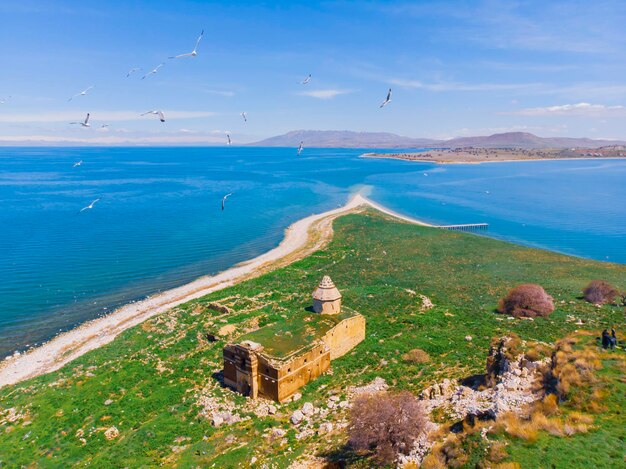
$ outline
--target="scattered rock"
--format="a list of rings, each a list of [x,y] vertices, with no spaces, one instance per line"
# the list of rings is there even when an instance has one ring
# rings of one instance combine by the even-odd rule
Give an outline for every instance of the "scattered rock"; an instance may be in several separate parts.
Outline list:
[[[114,426],[112,426],[105,431],[104,435],[107,440],[112,440],[118,437],[120,433],[118,429]]]
[[[315,408],[312,403],[308,402],[306,402],[301,409],[301,411],[305,416],[309,416],[313,414],[315,412]]]
[[[302,397],[302,394],[300,393],[294,393],[291,399],[292,402],[294,402],[298,400]]]
[[[380,377],[376,377],[372,382],[364,386],[350,388],[350,391],[356,395],[363,394],[369,394],[379,392],[386,391],[388,387],[389,387],[384,379]]]
[[[285,436],[287,432],[284,429],[280,428],[273,428],[271,432],[272,437],[281,438]]]
[[[333,424],[330,422],[325,422],[321,424],[318,431],[321,434],[323,434],[332,432],[333,428]]]
[[[277,410],[276,406],[272,405],[269,405],[267,409],[268,409],[268,414],[271,415],[275,415],[277,411]]]
[[[111,405],[114,401],[110,399],[107,399],[104,403],[105,406],[107,406]]]
[[[296,410],[291,416],[290,420],[294,425],[298,425],[299,424],[303,421],[304,417],[304,415],[301,410]]]
[[[211,302],[206,305],[207,308],[222,314],[229,314],[232,312],[229,308],[225,306],[215,302]]]
[[[421,294],[419,294],[419,296],[422,301],[422,305],[420,309],[424,311],[428,310],[434,307],[434,305],[430,299],[426,296]]]
[[[465,335],[465,340],[469,342],[473,340],[472,336],[471,335],[467,335],[466,337]]]
[[[236,326],[232,324],[228,324],[226,325],[221,327],[218,332],[218,335],[223,337],[228,335],[231,334],[236,331]]]
[[[299,433],[295,436],[297,440],[313,436],[315,432],[314,431],[314,430],[309,428]]]

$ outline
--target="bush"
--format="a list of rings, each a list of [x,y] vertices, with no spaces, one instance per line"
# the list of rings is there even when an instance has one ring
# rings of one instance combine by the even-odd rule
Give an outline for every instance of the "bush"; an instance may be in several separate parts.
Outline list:
[[[349,443],[357,451],[373,451],[375,461],[382,465],[391,464],[396,460],[399,453],[405,454],[410,452],[416,439],[424,432],[427,422],[427,417],[419,400],[409,392],[405,391],[398,393],[388,393],[366,394],[358,397],[353,404],[350,414]]]
[[[533,318],[538,316],[543,317],[547,317],[554,309],[553,298],[545,292],[545,291],[540,285],[532,284],[523,284],[512,289],[500,302],[498,309],[500,313],[511,315],[515,317],[528,317]]]
[[[614,303],[620,292],[613,286],[605,281],[597,280],[592,280],[583,291],[584,299],[589,302],[595,304]]]
[[[426,363],[430,361],[430,357],[428,353],[421,349],[417,348],[403,354],[402,359],[410,363],[419,364]]]

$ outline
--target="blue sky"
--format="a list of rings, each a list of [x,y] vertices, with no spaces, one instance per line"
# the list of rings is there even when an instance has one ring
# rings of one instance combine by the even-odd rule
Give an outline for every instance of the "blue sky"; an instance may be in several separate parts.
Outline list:
[[[378,2],[222,2],[165,0],[86,2],[64,1],[4,0],[0,5],[0,101],[11,95],[0,107],[0,143],[34,139],[52,142],[133,143],[224,143],[226,131],[239,144],[297,129],[384,131],[415,137],[445,138],[525,130],[543,136],[581,136],[626,139],[626,9],[621,1],[567,2],[462,1]],[[191,51],[201,29],[206,30],[196,58],[168,60],[169,56]],[[162,125],[155,116],[138,117],[142,112],[162,108],[168,120]],[[81,119],[90,111],[93,127],[86,129],[67,124]],[[155,75],[141,81],[141,76],[163,61],[166,65]],[[394,100],[382,110],[378,107],[391,86]],[[67,102],[68,98],[91,85],[90,93]],[[133,67],[144,68],[127,79],[126,72]],[[299,84],[310,72],[313,80],[307,85]],[[240,112],[248,112],[248,123],[243,122]]]

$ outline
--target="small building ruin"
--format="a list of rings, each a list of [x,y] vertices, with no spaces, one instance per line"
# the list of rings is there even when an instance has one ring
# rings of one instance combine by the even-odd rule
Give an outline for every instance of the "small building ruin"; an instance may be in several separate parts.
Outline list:
[[[225,345],[223,350],[224,366],[224,384],[247,396],[254,398],[260,396],[280,402],[287,400],[302,386],[318,377],[329,369],[331,360],[342,356],[353,348],[365,338],[365,318],[357,312],[341,306],[341,295],[329,276],[324,276],[319,285],[313,292],[313,313],[305,310],[294,313],[284,320],[249,333],[239,338],[239,343]]]

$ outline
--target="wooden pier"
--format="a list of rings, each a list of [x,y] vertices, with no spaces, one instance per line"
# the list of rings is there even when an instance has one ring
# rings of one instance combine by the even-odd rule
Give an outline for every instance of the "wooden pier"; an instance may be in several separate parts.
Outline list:
[[[483,231],[488,229],[488,223],[478,223],[476,224],[469,224],[447,225],[441,225],[436,227],[443,229],[458,231],[471,231],[469,232],[478,231]]]

